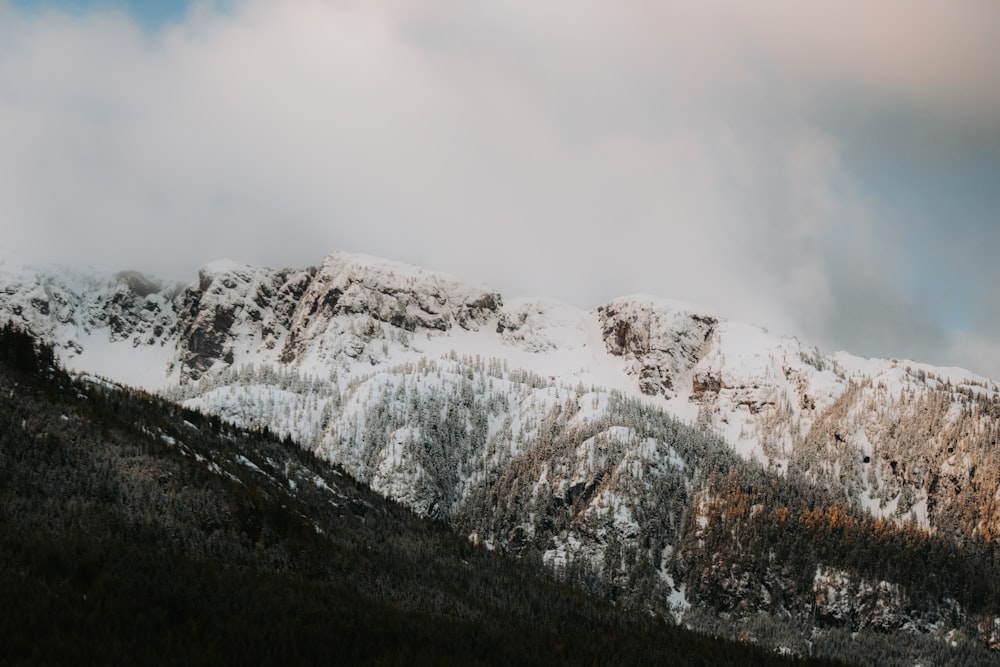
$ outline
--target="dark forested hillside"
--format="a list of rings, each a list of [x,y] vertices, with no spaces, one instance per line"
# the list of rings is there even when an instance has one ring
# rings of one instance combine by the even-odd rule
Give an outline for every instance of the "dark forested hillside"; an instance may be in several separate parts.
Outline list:
[[[72,379],[54,366],[52,352],[8,326],[0,332],[0,622],[0,663],[7,664],[550,664],[801,664],[807,661],[770,654],[748,644],[709,639],[646,615],[630,614],[459,538],[443,523],[420,518],[352,480],[345,472],[265,432],[246,432],[138,392],[122,390],[97,379]]]

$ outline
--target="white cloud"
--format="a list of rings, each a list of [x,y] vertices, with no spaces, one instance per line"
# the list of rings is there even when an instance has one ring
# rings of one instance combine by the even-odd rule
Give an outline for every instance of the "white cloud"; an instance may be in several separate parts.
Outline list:
[[[181,24],[147,34],[121,15],[25,15],[0,0],[0,212],[6,245],[37,261],[80,261],[187,277],[202,263],[222,255],[270,265],[306,265],[339,248],[389,256],[485,281],[512,293],[546,293],[589,307],[620,293],[641,291],[705,302],[733,314],[842,348],[860,341],[842,317],[854,297],[861,303],[912,302],[897,268],[907,260],[882,231],[881,205],[862,196],[842,153],[851,140],[824,122],[843,105],[896,105],[906,113],[946,117],[987,131],[997,129],[1000,84],[994,75],[996,10],[982,1],[807,4],[787,2],[605,3],[554,1],[505,3],[245,1],[225,13],[198,5]],[[859,352],[884,353],[895,344],[949,361],[930,314],[916,339],[910,316],[858,307],[860,316],[884,319],[861,330],[882,332]],[[1000,365],[981,367],[1000,377]]]

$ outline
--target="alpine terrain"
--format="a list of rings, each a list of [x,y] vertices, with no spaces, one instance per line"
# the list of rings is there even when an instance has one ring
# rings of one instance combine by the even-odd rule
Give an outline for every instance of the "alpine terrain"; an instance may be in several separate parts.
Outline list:
[[[227,454],[258,477],[198,453],[207,474],[302,489],[336,470],[424,517],[444,521],[481,552],[495,551],[613,603],[615,607],[793,656],[819,656],[869,664],[1000,664],[1000,386],[967,371],[893,359],[864,359],[842,352],[832,354],[698,306],[650,296],[623,296],[589,311],[548,300],[512,297],[438,273],[372,257],[334,253],[312,268],[275,270],[222,261],[205,267],[190,284],[171,284],[131,271],[112,273],[0,263],[0,319],[39,338],[89,391],[122,385],[141,388],[178,409],[211,416],[223,428],[274,435],[315,455],[317,468],[296,477],[301,462],[262,465],[261,454]],[[164,442],[184,440],[184,429],[145,427]]]

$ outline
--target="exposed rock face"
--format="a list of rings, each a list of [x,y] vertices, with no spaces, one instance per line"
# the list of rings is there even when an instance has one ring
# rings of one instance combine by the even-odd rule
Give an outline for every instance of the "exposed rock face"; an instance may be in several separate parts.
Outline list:
[[[247,356],[274,357],[269,352],[277,349],[287,335],[294,311],[310,283],[314,270],[275,270],[244,266],[228,265],[201,269],[197,284],[190,285],[178,297],[177,304],[179,332],[176,359],[182,379],[197,379],[213,368],[222,368],[233,364],[237,353]]]
[[[467,330],[476,330],[494,316],[503,303],[498,293],[468,286],[445,276],[402,264],[347,254],[333,254],[326,258],[296,307],[280,357],[282,363],[292,363],[310,353],[326,358],[341,354],[357,359],[367,352],[378,354],[367,347],[372,340],[387,337],[394,328],[398,339],[405,340],[406,334],[421,331],[446,332],[457,326]]]
[[[52,342],[64,357],[72,358],[83,352],[85,344],[93,335],[104,333],[110,342],[128,342],[134,347],[164,344],[172,339],[176,329],[176,318],[172,302],[180,286],[164,283],[135,271],[124,271],[114,275],[67,269],[43,271],[23,266],[0,265],[0,320],[9,320],[24,326],[34,334]]]
[[[670,399],[686,384],[690,384],[690,372],[704,355],[718,321],[712,316],[689,311],[670,302],[654,299],[634,299],[622,298],[598,308],[598,316],[609,353],[626,358],[626,371],[638,378],[640,392],[649,395],[662,395]]]
[[[883,632],[898,630],[907,622],[913,621],[902,612],[912,605],[899,585],[883,581],[875,583],[862,580],[848,572],[827,567],[817,569],[813,585],[815,612],[818,620],[831,625],[845,625],[855,631],[865,628],[873,628]]]

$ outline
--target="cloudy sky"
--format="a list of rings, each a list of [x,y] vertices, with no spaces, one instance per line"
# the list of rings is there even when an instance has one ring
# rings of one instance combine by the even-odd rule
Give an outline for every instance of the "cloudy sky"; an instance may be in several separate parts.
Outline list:
[[[1000,5],[993,0],[909,0],[805,2],[794,0],[605,1],[571,0],[242,0],[150,3],[137,0],[0,0],[0,248],[25,260],[139,269],[167,277],[191,280],[200,265],[222,257],[271,266],[305,266],[338,249],[384,256],[445,271],[515,294],[543,295],[590,308],[616,295],[640,292],[694,301],[832,350],[964,366],[1000,380],[1000,75]]]

